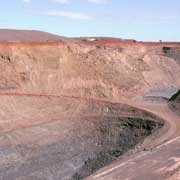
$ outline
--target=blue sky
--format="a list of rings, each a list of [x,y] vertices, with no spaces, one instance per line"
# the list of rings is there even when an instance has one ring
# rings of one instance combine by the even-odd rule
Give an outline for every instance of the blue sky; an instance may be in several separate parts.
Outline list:
[[[126,38],[149,41],[156,41],[160,40],[167,41],[180,41],[180,0],[7,0],[1,2],[0,9],[0,28],[17,29],[28,29],[41,30],[65,36],[102,36]]]

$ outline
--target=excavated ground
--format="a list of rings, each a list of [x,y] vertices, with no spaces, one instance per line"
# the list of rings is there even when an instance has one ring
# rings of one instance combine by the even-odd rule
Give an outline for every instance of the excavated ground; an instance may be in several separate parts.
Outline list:
[[[111,47],[112,44],[105,46],[108,41],[103,45],[101,41],[89,42],[74,42],[69,41],[67,42],[51,42],[47,43],[37,42],[10,42],[0,42],[0,93],[9,92],[18,92],[22,93],[60,95],[62,94],[86,97],[106,99],[116,101],[127,100],[132,100],[143,97],[147,94],[151,94],[151,92],[169,91],[179,89],[180,85],[180,69],[178,56],[179,50],[179,44],[169,45],[165,44],[137,43],[133,44],[119,41],[119,46],[115,42],[116,47]],[[165,47],[169,49],[174,49],[172,53],[168,51],[164,51]]]
[[[20,180],[29,179],[34,180],[67,179],[81,179],[91,174],[100,168],[110,163],[115,160],[121,155],[138,144],[142,142],[144,138],[163,126],[162,120],[151,114],[123,104],[116,104],[99,101],[75,98],[62,97],[22,95],[1,95],[0,98],[0,159],[0,179],[6,180],[13,179]]]
[[[171,109],[171,110],[175,112],[179,115],[180,115],[180,90],[178,91],[170,98],[168,102],[169,102],[169,106]]]
[[[159,103],[165,103],[174,90],[179,89],[180,85],[179,49],[180,43],[148,43],[107,39],[101,38],[92,42],[85,39],[62,39],[50,42],[43,41],[35,42],[0,42],[0,160],[0,180],[76,180],[84,178],[92,174],[99,169],[109,164],[131,149],[138,147],[142,143],[151,146],[154,142],[154,146],[162,144],[167,140],[177,137],[179,130],[179,117],[175,117],[166,106],[154,106],[154,101],[158,101],[156,95],[159,94]],[[144,101],[150,102],[150,106],[143,105]],[[122,176],[117,171],[114,175]],[[49,34],[42,35],[48,38]],[[118,102],[125,102],[130,105],[124,104]],[[159,156],[163,150],[157,155],[152,158]],[[147,137],[153,133],[154,136]],[[138,105],[131,102],[138,102]],[[174,150],[175,143],[171,152]],[[168,157],[172,154],[167,153]],[[123,170],[125,175],[128,173]],[[72,96],[82,97],[77,98]],[[115,101],[119,103],[110,102]]]

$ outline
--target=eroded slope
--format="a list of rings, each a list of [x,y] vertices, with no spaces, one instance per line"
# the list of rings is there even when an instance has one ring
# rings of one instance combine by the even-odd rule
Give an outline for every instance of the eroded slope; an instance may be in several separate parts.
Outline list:
[[[66,42],[66,43],[0,43],[0,92],[17,92],[43,94],[51,94],[58,95],[62,94],[98,98],[104,98],[112,100],[133,99],[144,96],[146,94],[154,91],[161,92],[168,89],[173,90],[178,88],[180,84],[180,68],[177,61],[171,57],[167,56],[163,49],[164,45],[154,46],[140,45],[142,46],[135,45],[127,47],[111,47],[100,44],[92,43],[91,44],[83,42],[75,43]]]
[[[50,42],[46,43],[42,42],[0,42],[0,49],[0,155],[1,159],[0,166],[0,178],[4,180],[14,179],[21,180],[80,179],[89,175],[98,169],[108,164],[117,159],[121,155],[138,144],[143,142],[145,137],[162,127],[163,123],[161,118],[145,111],[141,106],[137,108],[127,105],[119,103],[113,103],[106,101],[102,101],[102,99],[119,102],[123,100],[135,100],[152,93],[161,95],[167,98],[166,92],[170,93],[179,87],[180,83],[179,77],[180,73],[179,61],[173,50],[173,53],[165,51],[168,46],[178,50],[179,44],[174,43],[170,44],[157,43],[127,42],[102,39],[93,41],[83,40],[76,39],[72,41]]]
[[[173,111],[176,111],[180,116],[180,90],[178,91],[176,92],[178,93],[176,93],[171,97],[169,101],[169,105]]]
[[[62,179],[60,180],[81,179],[89,175],[98,169],[110,163],[115,160],[121,155],[138,144],[142,142],[144,138],[160,128],[163,125],[162,120],[151,114],[123,104],[115,104],[104,102],[74,98],[43,96],[5,95],[0,97],[0,145],[0,179],[6,180],[13,179],[20,180],[24,179],[39,180]]]

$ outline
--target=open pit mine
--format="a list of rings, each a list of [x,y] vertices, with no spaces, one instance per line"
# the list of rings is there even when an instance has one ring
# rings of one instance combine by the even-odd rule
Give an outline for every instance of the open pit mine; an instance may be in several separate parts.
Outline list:
[[[79,180],[83,179],[90,180],[180,180],[180,42],[141,42],[133,40],[127,40],[112,38],[93,37],[75,38],[68,38],[37,31],[0,30],[0,180]]]

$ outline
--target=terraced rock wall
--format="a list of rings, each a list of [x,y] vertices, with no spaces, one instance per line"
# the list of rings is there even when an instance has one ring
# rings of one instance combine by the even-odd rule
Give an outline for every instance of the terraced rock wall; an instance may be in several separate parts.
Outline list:
[[[180,68],[177,61],[172,57],[166,56],[166,54],[163,50],[163,46],[131,46],[111,47],[100,44],[78,43],[60,43],[57,42],[53,43],[0,43],[0,93],[11,92],[38,94],[49,94],[58,95],[62,94],[87,97],[111,99],[111,100],[132,99],[142,96],[152,90],[159,90],[171,88],[178,88],[180,85]]]

